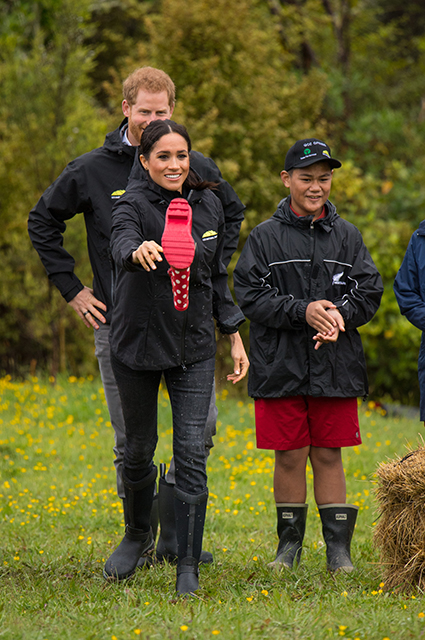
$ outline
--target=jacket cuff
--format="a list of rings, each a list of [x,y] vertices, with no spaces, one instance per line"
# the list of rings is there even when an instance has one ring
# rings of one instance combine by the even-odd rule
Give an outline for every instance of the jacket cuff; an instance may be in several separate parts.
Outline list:
[[[306,311],[307,307],[310,302],[311,301],[307,300],[309,301],[301,300],[297,306],[296,310],[296,314],[297,320],[303,324],[307,323],[306,322]]]
[[[55,285],[62,295],[66,302],[70,302],[84,287],[80,280],[73,273],[66,272],[62,273],[51,274],[49,277],[50,281]]]
[[[217,323],[218,327],[221,333],[225,335],[232,334],[237,332],[240,325],[245,321],[245,317],[241,310],[237,309],[236,313],[231,316],[225,320],[220,322],[218,320]]]
[[[343,317],[344,321],[348,319],[348,314],[346,309],[346,305],[337,302],[335,303],[334,303],[337,309],[341,315]]]
[[[139,263],[133,263],[132,257],[133,253],[137,248],[136,249],[132,249],[130,253],[123,261],[122,266],[125,271],[132,272],[137,272],[141,270],[144,271],[143,266]]]

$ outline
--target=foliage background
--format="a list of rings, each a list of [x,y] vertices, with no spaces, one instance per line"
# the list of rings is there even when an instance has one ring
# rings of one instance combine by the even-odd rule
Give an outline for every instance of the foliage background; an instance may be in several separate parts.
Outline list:
[[[136,66],[149,65],[161,67],[173,77],[177,88],[175,119],[187,125],[195,148],[212,157],[247,206],[240,247],[254,225],[270,216],[285,193],[279,178],[285,151],[298,138],[312,135],[325,138],[344,164],[335,176],[332,197],[341,215],[358,225],[385,281],[385,295],[375,319],[361,330],[367,354],[372,396],[418,403],[416,364],[420,333],[400,316],[391,286],[412,232],[420,223],[425,195],[425,17],[421,0],[267,0],[131,0],[7,0],[0,6],[0,248],[1,256],[0,301],[0,371],[17,376],[40,369],[54,375],[62,371],[84,376],[96,371],[92,336],[50,285],[26,234],[27,214],[42,193],[72,158],[103,143],[105,133],[120,123],[121,82]],[[85,284],[91,282],[83,222],[78,216],[70,222],[64,241],[76,260],[78,275]],[[219,346],[219,372],[227,366],[226,348]]]

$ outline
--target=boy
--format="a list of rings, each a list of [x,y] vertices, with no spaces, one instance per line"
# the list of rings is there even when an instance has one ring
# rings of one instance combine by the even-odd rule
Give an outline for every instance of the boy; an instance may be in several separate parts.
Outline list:
[[[412,235],[403,260],[394,282],[394,291],[402,314],[417,328],[424,332],[425,328],[425,221],[421,221],[418,229]],[[425,422],[425,338],[423,333],[421,343],[418,361],[418,374],[420,390],[420,420]]]
[[[234,272],[235,293],[240,306],[250,321],[250,370],[248,392],[255,400],[257,447],[275,450],[274,492],[277,510],[277,528],[279,540],[276,558],[270,566],[291,568],[300,559],[307,515],[306,492],[306,465],[308,457],[313,468],[315,500],[319,508],[326,545],[328,570],[352,571],[350,545],[357,515],[357,506],[346,504],[346,488],[340,447],[361,444],[357,411],[357,397],[368,394],[366,366],[360,337],[356,329],[370,320],[378,309],[383,290],[382,280],[357,228],[340,217],[328,199],[331,187],[333,170],[342,164],[332,157],[329,146],[318,139],[310,138],[296,142],[287,153],[281,178],[291,195],[280,202],[273,216],[256,227],[249,236]]]

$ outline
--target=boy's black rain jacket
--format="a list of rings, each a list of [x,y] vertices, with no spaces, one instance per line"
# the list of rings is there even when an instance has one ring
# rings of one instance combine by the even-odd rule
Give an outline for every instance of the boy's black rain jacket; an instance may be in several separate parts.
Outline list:
[[[301,395],[333,397],[348,397],[365,396],[368,391],[366,367],[360,335],[356,329],[370,320],[378,309],[383,291],[382,280],[357,228],[339,217],[334,206],[327,201],[325,218],[312,222],[312,216],[298,217],[291,211],[288,197],[280,203],[274,215],[253,230],[247,240],[234,273],[234,283],[237,300],[244,313],[250,320],[250,364],[248,391],[253,398],[279,397]],[[322,344],[316,351],[313,336],[318,332],[307,324],[305,314],[308,303],[322,299],[329,300],[336,305],[345,321],[345,333],[341,332],[336,343]]]
[[[156,269],[146,272],[142,266],[131,263],[132,253],[146,240],[153,240],[160,244],[164,227],[166,210],[171,200],[182,195],[161,188],[148,177],[144,179],[131,180],[127,191],[115,205],[112,216],[113,220],[111,240],[111,248],[117,271],[110,339],[111,349],[116,358],[134,370],[161,370],[205,360],[213,356],[216,351],[214,317],[221,332],[227,334],[236,332],[245,317],[234,303],[227,285],[227,272],[222,260],[225,226],[223,209],[219,199],[209,190],[183,192],[193,209],[192,233],[196,246],[194,259],[190,269],[189,306],[184,312],[174,309],[171,280],[167,272],[169,265],[165,259],[161,262],[156,262]]]

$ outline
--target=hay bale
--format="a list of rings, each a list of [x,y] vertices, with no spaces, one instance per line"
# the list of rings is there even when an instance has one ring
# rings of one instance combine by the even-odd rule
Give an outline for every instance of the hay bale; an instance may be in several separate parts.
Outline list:
[[[387,463],[381,463],[377,471],[378,483],[375,491],[379,506],[380,513],[374,532],[373,541],[379,550],[381,561],[384,566],[384,580],[386,589],[410,590],[415,587],[425,590],[425,446],[421,446],[417,450],[409,452],[406,456]]]

